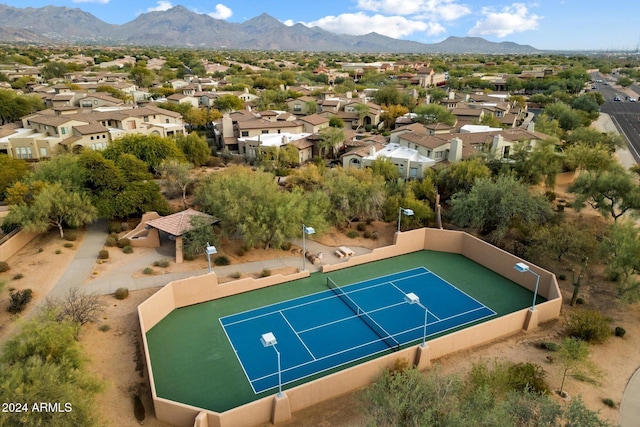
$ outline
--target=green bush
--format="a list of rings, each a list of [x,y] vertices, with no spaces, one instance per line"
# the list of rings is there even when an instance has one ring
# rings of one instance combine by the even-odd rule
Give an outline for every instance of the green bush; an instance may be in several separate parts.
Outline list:
[[[154,266],[162,268],[167,268],[170,264],[170,263],[167,259],[163,259],[161,260],[155,261],[153,264]]]
[[[59,249],[58,248],[55,252],[55,254],[60,254],[63,252]]]
[[[559,280],[566,280],[566,275],[564,274],[558,274],[558,276],[557,276]]]
[[[580,339],[589,343],[604,343],[611,335],[611,330],[609,326],[609,322],[598,310],[580,309],[576,309],[569,313],[565,322],[565,329],[568,336],[574,338]]]
[[[117,245],[117,241],[116,237],[112,236],[108,236],[105,243],[105,246],[111,247],[115,247]]]
[[[133,248],[129,245],[122,247],[122,251],[126,254],[134,253],[133,252]]]
[[[74,231],[66,231],[68,232],[64,233],[64,239],[70,242],[76,241],[77,239],[77,233]]]
[[[239,279],[241,277],[241,273],[239,272],[235,272],[233,273],[228,277],[230,277],[234,279]]]
[[[576,304],[578,305],[582,305],[586,302],[585,301],[583,298],[579,297],[576,300]]]
[[[18,273],[14,275],[12,279],[14,280],[18,280],[24,277],[22,273]]]
[[[214,259],[214,264],[218,266],[225,266],[230,264],[230,260],[224,255],[220,255]]]
[[[98,255],[98,259],[102,259],[102,260],[110,258],[109,257],[109,251],[105,249],[103,249],[99,251]]]
[[[73,243],[64,243],[63,247],[64,246],[66,248],[71,248],[73,247]]]
[[[120,238],[122,239],[118,239],[116,244],[119,248],[123,248],[127,246],[130,246],[130,240],[127,238]]]
[[[627,331],[623,328],[618,326],[619,327],[616,327],[614,331],[614,335],[617,337],[621,337],[621,338],[625,336],[626,332]]]
[[[195,254],[194,254],[190,252],[185,252],[183,256],[183,259],[187,261],[193,261],[195,258]]]
[[[555,352],[559,350],[560,349],[560,345],[556,343],[552,342],[542,342],[538,344],[538,347],[544,350]]]
[[[267,268],[266,268],[261,271],[260,277],[267,277],[271,275],[271,270]]]
[[[363,236],[365,238],[371,238],[371,232],[369,230],[365,230],[367,231],[364,231]]]
[[[508,367],[507,372],[508,372],[509,384],[514,390],[523,392],[523,391],[528,390],[542,394],[546,394],[549,392],[549,388],[545,380],[546,373],[542,367],[533,363],[517,363]]]
[[[112,328],[107,324],[101,324],[98,329],[103,332],[106,332],[110,330]]]
[[[149,267],[146,267],[143,271],[143,273],[149,275],[154,273],[154,272],[153,268]]]
[[[2,273],[8,271],[10,269],[8,263],[4,261],[0,261],[0,273]]]
[[[108,232],[111,233],[118,233],[122,232],[122,223],[119,221],[110,221],[108,225]]]
[[[121,287],[117,289],[116,290],[114,294],[115,298],[119,300],[123,300],[127,298],[129,294],[129,292],[128,288],[122,287]]]
[[[23,290],[10,290],[10,303],[8,309],[9,313],[16,314],[22,312],[26,306],[32,299],[33,295],[31,289],[25,289]]]
[[[281,249],[287,251],[289,251],[291,248],[291,242],[287,242],[289,241],[285,242],[281,245]]]
[[[614,409],[617,407],[616,402],[609,398],[605,398],[601,401],[607,406]]]
[[[378,240],[379,236],[379,235],[377,231],[375,231],[371,233],[371,239],[374,240]]]
[[[356,238],[360,236],[360,235],[357,231],[353,230],[347,233],[347,237],[350,238]]]
[[[366,224],[364,223],[358,223],[356,227],[357,230],[361,232],[364,232],[366,229]]]
[[[239,248],[236,253],[236,255],[241,257],[245,255],[246,252],[244,248]]]

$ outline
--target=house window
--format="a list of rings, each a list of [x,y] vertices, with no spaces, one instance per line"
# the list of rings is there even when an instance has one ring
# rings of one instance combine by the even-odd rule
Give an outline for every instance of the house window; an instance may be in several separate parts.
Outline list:
[[[144,122],[149,122],[149,118],[148,116],[144,116],[143,119]]]
[[[242,137],[247,137],[249,136],[249,132],[247,131],[242,131],[241,134]]]
[[[165,119],[165,123],[168,124],[170,123],[170,121],[167,117],[167,119]]]
[[[302,111],[302,106],[299,104],[294,105],[294,109],[293,107],[294,112],[298,112]]]
[[[31,147],[18,147],[17,149],[16,147],[17,158],[22,159],[31,159],[32,157]]]
[[[47,157],[47,151],[46,147],[40,147],[39,152],[40,150],[40,157]]]
[[[267,130],[262,130],[261,133],[263,134],[267,134],[270,132]]]
[[[61,134],[63,135],[67,134],[67,128],[65,127],[61,127]]]
[[[92,136],[91,135],[90,140],[94,140],[94,136]]]
[[[416,167],[411,167],[410,170],[410,177],[413,178],[417,178],[417,174],[418,170]]]
[[[434,158],[437,159],[442,159],[444,154],[444,152],[442,151],[436,151],[438,152],[434,152]]]

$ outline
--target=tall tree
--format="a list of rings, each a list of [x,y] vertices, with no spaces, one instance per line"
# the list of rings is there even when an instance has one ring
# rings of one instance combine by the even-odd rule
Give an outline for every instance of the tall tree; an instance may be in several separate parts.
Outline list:
[[[321,129],[319,133],[320,137],[319,143],[319,147],[322,153],[324,153],[324,157],[326,157],[327,153],[334,159],[340,146],[344,143],[345,139],[345,133],[343,128],[335,127],[327,127],[322,129]]]
[[[0,200],[3,200],[7,196],[6,191],[9,187],[26,175],[28,171],[28,166],[25,160],[19,159],[14,159],[5,154],[0,154]]]
[[[640,209],[640,189],[630,173],[621,166],[616,164],[605,170],[589,171],[581,174],[570,187],[570,192],[577,194],[574,205],[577,211],[581,210],[587,204],[599,211],[603,217],[610,217],[615,221],[628,212],[633,212]]]
[[[429,104],[427,105],[418,105],[413,111],[418,117],[418,121],[422,123],[443,123],[451,126],[455,125],[457,118],[450,110],[443,106],[436,104]]]
[[[177,145],[184,155],[187,161],[198,167],[203,165],[208,161],[211,154],[211,150],[205,139],[193,131],[187,136],[177,136],[176,141]]]
[[[640,240],[639,236],[640,230],[632,221],[621,221],[610,225],[600,244],[601,255],[606,262],[607,270],[610,277],[615,278],[617,285],[617,297],[625,301],[632,302],[640,300],[640,281],[634,279],[634,276],[640,273]]]
[[[495,182],[488,178],[478,179],[469,193],[461,192],[454,194],[450,201],[452,221],[460,226],[473,228],[488,236],[494,242],[499,242],[516,223],[527,224],[543,224],[549,221],[553,214],[548,202],[540,196],[531,193],[527,185],[521,183],[511,176],[499,176]]]
[[[64,226],[79,227],[91,222],[97,218],[97,210],[91,203],[89,197],[81,193],[73,192],[64,188],[58,183],[46,185],[35,197],[31,205],[14,205],[10,207],[10,212],[7,220],[19,224],[26,229],[35,232],[45,232],[50,226],[59,229],[60,237],[64,238]]]
[[[185,160],[184,156],[178,147],[175,140],[171,138],[164,138],[158,135],[128,134],[111,142],[107,148],[102,153],[107,159],[116,160],[121,154],[126,153],[133,155],[148,164],[150,171],[154,171],[160,165],[163,160],[172,158],[180,160]]]

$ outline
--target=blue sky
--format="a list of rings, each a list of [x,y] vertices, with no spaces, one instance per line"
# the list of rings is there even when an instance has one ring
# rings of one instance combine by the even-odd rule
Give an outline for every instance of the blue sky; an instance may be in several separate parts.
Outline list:
[[[17,7],[65,6],[85,10],[107,23],[120,24],[134,20],[139,14],[155,10],[165,10],[177,5],[181,5],[195,12],[232,22],[243,22],[264,12],[288,25],[299,22],[309,26],[318,26],[328,31],[358,35],[374,31],[391,37],[428,43],[438,42],[450,36],[478,36],[494,42],[510,41],[547,50],[636,50],[640,44],[640,2],[629,0],[596,1],[592,0],[537,0],[526,2],[475,0],[301,0],[294,1],[274,0],[227,0],[222,2],[195,0],[62,0],[29,1],[19,0],[0,0],[6,4]]]

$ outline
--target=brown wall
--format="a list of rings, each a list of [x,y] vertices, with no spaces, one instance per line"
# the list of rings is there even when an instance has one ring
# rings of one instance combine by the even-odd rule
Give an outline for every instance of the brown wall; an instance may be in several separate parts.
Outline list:
[[[286,276],[277,275],[259,279],[248,278],[224,284],[218,284],[214,273],[182,280],[170,283],[139,306],[138,310],[157,420],[180,426],[192,426],[199,413],[206,412],[208,425],[218,427],[255,426],[267,424],[272,421],[275,395],[255,401],[222,413],[207,411],[160,398],[156,395],[145,333],[175,308],[249,291],[308,276],[308,271]],[[395,245],[377,249],[369,254],[354,257],[343,263],[322,267],[325,272],[425,249],[462,254],[525,287],[533,290],[535,276],[528,273],[519,273],[512,266],[521,259],[462,232],[433,229],[422,229],[397,234]],[[413,364],[419,353],[419,345],[412,347],[363,363],[290,389],[285,391],[292,413],[329,399],[368,385],[379,376],[384,368],[392,367],[399,357]],[[427,353],[432,360],[461,350],[468,349],[522,331],[530,317],[528,308],[429,341]],[[559,317],[562,301],[555,276],[547,271],[531,265],[532,269],[541,275],[539,293],[550,300],[536,306],[539,321],[543,322]]]
[[[16,234],[6,240],[0,247],[0,261],[6,261],[18,251],[22,248],[38,235],[38,233],[29,232],[24,230],[19,230]]]

